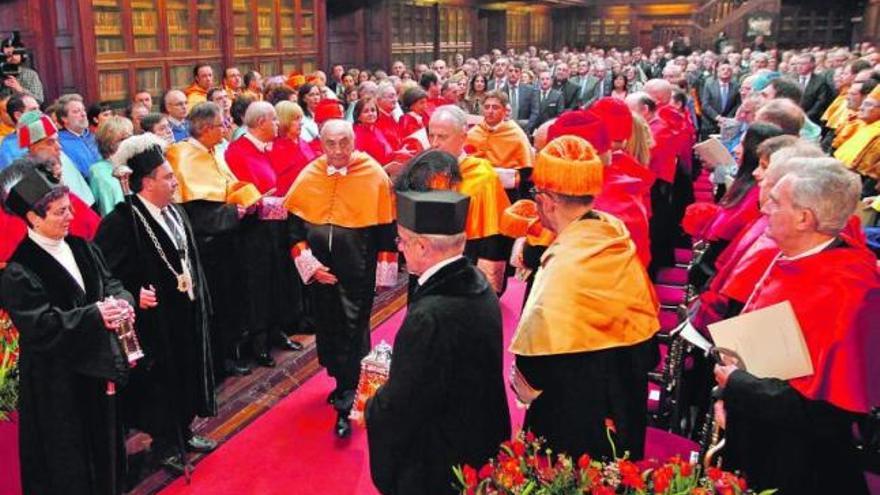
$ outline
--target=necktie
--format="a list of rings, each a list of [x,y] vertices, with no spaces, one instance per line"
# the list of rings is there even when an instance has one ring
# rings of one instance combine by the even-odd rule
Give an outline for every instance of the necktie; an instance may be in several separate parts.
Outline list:
[[[726,109],[727,105],[728,95],[728,85],[726,84],[722,84],[720,89],[721,107],[722,112]]]
[[[511,113],[514,119],[518,118],[518,85],[512,85],[510,91],[510,97]]]
[[[342,167],[338,168],[328,164],[327,169],[327,176],[331,176],[338,173],[339,175],[343,176],[347,176],[347,167]]]
[[[541,96],[541,103],[545,102],[547,95],[547,91],[542,91]]]
[[[807,85],[807,77],[805,76],[801,76],[800,80],[800,84],[802,89],[805,89]]]
[[[160,210],[162,218],[172,235],[173,240],[182,259],[185,244],[185,240],[183,238],[181,233],[178,228],[177,222],[173,219],[168,207],[167,207]]]

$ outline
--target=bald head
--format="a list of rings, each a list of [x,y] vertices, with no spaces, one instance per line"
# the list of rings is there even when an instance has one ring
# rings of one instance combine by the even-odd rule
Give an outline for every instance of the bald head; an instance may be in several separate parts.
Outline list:
[[[755,122],[763,122],[773,124],[781,128],[785,134],[797,136],[804,124],[806,117],[804,112],[801,107],[788,98],[777,98],[769,101],[759,108],[755,117]]]
[[[672,97],[673,86],[666,80],[660,79],[653,79],[646,82],[642,90],[649,95],[657,104],[659,106],[665,105],[669,103]]]

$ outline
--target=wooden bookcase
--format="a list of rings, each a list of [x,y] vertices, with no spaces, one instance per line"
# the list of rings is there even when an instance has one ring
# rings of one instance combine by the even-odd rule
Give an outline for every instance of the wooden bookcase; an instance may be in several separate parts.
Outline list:
[[[136,90],[147,89],[157,102],[162,93],[171,88],[183,88],[192,82],[192,67],[197,63],[209,63],[215,70],[215,82],[221,83],[223,66],[238,65],[243,72],[254,69],[266,76],[286,74],[293,70],[310,71],[320,67],[324,0],[79,0],[84,34],[84,50],[94,52],[96,76],[90,99],[105,101],[117,106],[124,106]]]

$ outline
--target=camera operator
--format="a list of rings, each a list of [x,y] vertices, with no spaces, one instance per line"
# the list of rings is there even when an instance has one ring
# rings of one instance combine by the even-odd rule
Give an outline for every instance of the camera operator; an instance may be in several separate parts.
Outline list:
[[[2,92],[27,93],[33,96],[42,105],[44,98],[43,87],[37,71],[22,65],[26,52],[15,33],[13,36],[3,41],[1,45],[6,61],[0,65],[0,76],[3,80]]]

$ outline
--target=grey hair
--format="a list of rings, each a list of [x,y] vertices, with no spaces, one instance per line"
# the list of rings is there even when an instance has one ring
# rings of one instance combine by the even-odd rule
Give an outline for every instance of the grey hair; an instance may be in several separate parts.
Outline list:
[[[846,169],[842,163],[832,158],[803,158],[799,169],[788,174],[782,179],[791,182],[792,203],[796,206],[810,210],[816,218],[816,232],[828,235],[837,235],[844,227],[857,208],[862,187],[860,179],[858,175]]]
[[[198,138],[202,135],[205,128],[212,125],[217,117],[221,115],[221,111],[218,105],[212,102],[208,101],[199,103],[193,107],[188,116],[190,123],[190,133],[194,138]]]
[[[246,127],[253,128],[257,126],[260,120],[269,116],[275,112],[275,110],[271,103],[264,101],[257,101],[250,104],[247,108],[243,121]]]
[[[378,84],[377,95],[381,96],[387,93],[394,93],[397,97],[397,94],[393,84],[391,81],[384,81]]]
[[[467,132],[467,115],[460,107],[453,105],[444,105],[437,108],[432,115],[429,123],[447,121],[453,123],[456,127],[460,128],[463,132]]]
[[[364,81],[359,85],[357,89],[359,98],[364,98],[366,94],[366,96],[372,96],[374,97],[378,95],[378,87],[376,83],[372,81]]]
[[[353,141],[355,137],[352,123],[341,119],[331,119],[326,121],[321,128],[320,134],[320,138],[324,139],[326,135],[335,132],[342,132],[348,135]]]
[[[808,142],[799,142],[798,144],[783,148],[771,154],[769,164],[764,176],[764,187],[771,188],[783,177],[789,173],[796,171],[808,166],[815,166],[815,161],[805,159],[820,158],[827,158],[827,155],[817,146]]]
[[[424,234],[417,234],[416,236],[426,240],[431,250],[435,252],[447,252],[454,251],[462,253],[466,243],[466,233],[463,232],[458,234],[450,235]]]

